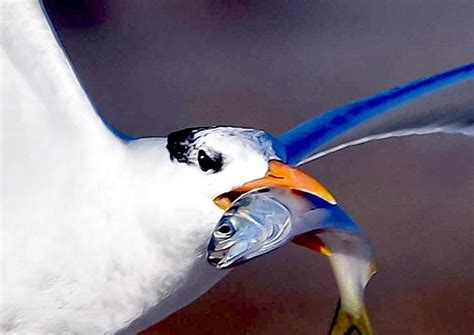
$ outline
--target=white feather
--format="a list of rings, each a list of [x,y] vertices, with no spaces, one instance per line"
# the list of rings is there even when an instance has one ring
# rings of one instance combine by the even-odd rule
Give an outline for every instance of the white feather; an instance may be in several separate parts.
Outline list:
[[[165,139],[157,138],[123,142],[114,136],[101,121],[80,85],[64,53],[57,43],[39,3],[32,1],[3,1],[2,5],[1,90],[2,189],[1,194],[2,235],[0,331],[10,334],[77,333],[88,334],[135,332],[153,324],[199,297],[226,273],[206,264],[205,252],[210,233],[222,213],[212,202],[213,197],[247,181],[263,176],[267,168],[267,156],[251,146],[251,138],[208,134],[207,144],[236,152],[227,156],[227,169],[215,175],[205,174],[195,166],[170,161]]]

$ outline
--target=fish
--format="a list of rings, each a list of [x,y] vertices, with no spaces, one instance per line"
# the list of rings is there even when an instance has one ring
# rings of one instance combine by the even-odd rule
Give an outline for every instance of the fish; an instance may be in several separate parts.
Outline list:
[[[364,291],[369,281],[376,271],[371,245],[360,227],[338,204],[329,202],[322,198],[304,191],[282,187],[271,187],[254,190],[243,194],[232,202],[215,227],[208,245],[207,258],[209,263],[219,269],[228,269],[273,251],[291,241],[299,245],[304,246],[328,256],[331,267],[339,290],[340,298],[329,331],[331,335],[348,334],[356,331],[364,335],[369,335],[373,332],[364,301]]]

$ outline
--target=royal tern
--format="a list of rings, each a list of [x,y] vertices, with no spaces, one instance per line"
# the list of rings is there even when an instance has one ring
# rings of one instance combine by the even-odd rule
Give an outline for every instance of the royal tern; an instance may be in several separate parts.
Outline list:
[[[269,159],[278,159],[291,164],[299,164],[346,146],[385,137],[444,131],[449,132],[472,133],[472,109],[453,108],[428,115],[406,108],[407,101],[450,85],[473,77],[474,65],[469,64],[433,77],[330,112],[276,138],[260,130],[229,127],[207,127],[181,130],[162,138],[133,139],[116,130],[97,114],[75,75],[47,20],[40,2],[32,1],[3,1],[2,6],[1,92],[2,114],[2,289],[0,325],[2,332],[14,334],[58,333],[102,333],[129,332],[150,326],[199,297],[226,273],[207,265],[205,256],[209,235],[222,212],[212,201],[217,196],[266,175]]]

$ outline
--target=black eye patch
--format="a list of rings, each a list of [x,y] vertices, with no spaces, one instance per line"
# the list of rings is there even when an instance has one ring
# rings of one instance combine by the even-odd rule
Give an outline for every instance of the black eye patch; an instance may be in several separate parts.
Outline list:
[[[203,135],[199,133],[204,130],[208,130],[213,127],[200,127],[196,128],[188,128],[174,132],[168,135],[167,142],[167,149],[170,155],[171,160],[192,165],[197,164],[203,172],[211,171],[214,173],[221,171],[223,167],[223,158],[221,154],[213,151],[198,149],[196,141]],[[196,150],[197,152],[197,163],[196,160]],[[201,145],[201,147],[205,147],[205,144]]]
[[[177,160],[178,162],[189,163],[189,154],[191,150],[194,150],[195,137],[198,132],[209,128],[200,127],[195,128],[189,128],[176,131],[168,135],[167,142],[167,148],[169,152],[171,160]]]
[[[210,170],[211,170],[215,173],[221,171],[223,164],[223,162],[222,155],[218,154],[213,155],[213,157],[211,157],[203,150],[199,150],[198,153],[198,163],[202,171],[206,172]]]

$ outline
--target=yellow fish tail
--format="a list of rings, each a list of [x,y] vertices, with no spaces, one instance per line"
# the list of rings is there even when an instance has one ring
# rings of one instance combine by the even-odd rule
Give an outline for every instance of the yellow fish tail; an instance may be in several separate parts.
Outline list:
[[[339,301],[328,333],[330,335],[350,335],[354,334],[365,335],[373,335],[373,332],[368,315],[368,313],[365,307],[361,307],[361,308],[357,316],[350,313],[342,307],[340,299]]]

